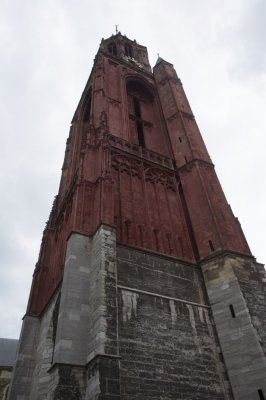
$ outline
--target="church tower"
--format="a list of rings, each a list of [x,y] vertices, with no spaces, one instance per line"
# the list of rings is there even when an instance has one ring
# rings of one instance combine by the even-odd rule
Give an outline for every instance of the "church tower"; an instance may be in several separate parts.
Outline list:
[[[251,253],[240,225],[225,197],[181,83],[171,63],[159,58],[153,70],[149,64],[147,48],[119,33],[101,42],[93,68],[73,118],[67,143],[60,185],[43,237],[38,261],[34,273],[27,311],[23,321],[19,351],[9,399],[14,400],[112,400],[266,400],[266,280],[263,265],[257,263]]]

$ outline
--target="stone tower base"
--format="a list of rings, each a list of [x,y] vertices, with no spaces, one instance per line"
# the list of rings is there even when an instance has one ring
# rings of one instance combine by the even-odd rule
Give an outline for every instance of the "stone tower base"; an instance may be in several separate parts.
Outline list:
[[[46,399],[97,400],[131,400],[135,399],[156,400],[162,399],[225,400],[233,399],[260,400],[258,390],[266,389],[258,387],[257,376],[265,373],[265,359],[259,337],[248,314],[246,301],[241,290],[241,259],[226,257],[207,262],[201,266],[134,247],[118,244],[116,240],[115,228],[102,224],[92,237],[73,232],[68,241],[63,282],[40,317],[26,316],[20,341],[20,350],[16,366],[17,372],[9,400],[42,400]],[[230,306],[231,304],[238,318],[232,318]],[[238,375],[240,368],[244,380],[240,381]],[[230,385],[227,371],[230,375]],[[207,285],[206,292],[204,278]],[[231,384],[234,392],[233,398]]]

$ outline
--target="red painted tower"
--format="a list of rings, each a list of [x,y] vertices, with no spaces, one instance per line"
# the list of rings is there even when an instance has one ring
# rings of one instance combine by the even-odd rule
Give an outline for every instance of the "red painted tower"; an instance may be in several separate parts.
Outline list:
[[[180,81],[172,65],[159,57],[152,73],[146,48],[119,33],[101,42],[92,71],[74,116],[67,142],[60,186],[43,237],[39,259],[34,272],[32,288],[22,331],[19,356],[11,390],[10,399],[89,399],[233,399],[260,400],[266,397],[265,279],[263,266],[257,263],[251,253],[240,226],[225,197]]]

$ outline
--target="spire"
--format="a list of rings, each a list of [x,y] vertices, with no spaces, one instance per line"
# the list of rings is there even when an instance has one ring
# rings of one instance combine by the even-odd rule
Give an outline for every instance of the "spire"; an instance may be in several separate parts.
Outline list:
[[[155,66],[159,64],[160,62],[165,61],[165,60],[160,57],[158,52],[157,54],[158,58],[157,59]]]
[[[170,63],[158,55],[160,54],[158,52],[157,55],[158,56],[155,66],[156,66],[162,62],[163,62],[169,65],[174,66],[172,65],[174,64]]]

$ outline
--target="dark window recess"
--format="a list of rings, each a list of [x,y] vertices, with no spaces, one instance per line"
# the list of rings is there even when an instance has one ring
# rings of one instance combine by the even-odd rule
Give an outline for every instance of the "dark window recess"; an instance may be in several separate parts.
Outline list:
[[[168,244],[168,249],[170,253],[172,252],[171,243],[171,234],[169,233],[167,233],[166,236]]]
[[[179,142],[182,143],[182,139],[183,138],[179,137]]]
[[[228,381],[228,376],[226,371],[223,371],[222,376],[223,374],[223,379],[224,381]]]
[[[160,250],[159,241],[159,231],[156,229],[153,230],[155,240],[156,248],[157,252],[158,251]]]
[[[130,220],[126,220],[125,222],[126,230],[126,239],[128,243],[130,240],[130,228],[131,222]]]
[[[182,237],[178,237],[178,240],[181,251],[182,257],[184,257],[184,250],[183,241]]]
[[[232,304],[230,304],[229,307],[231,314],[232,318],[235,318],[236,317],[234,308]]]
[[[129,44],[125,44],[125,55],[129,57],[133,58],[133,52],[132,48]]]
[[[265,399],[262,389],[258,389],[258,392],[260,400],[265,400]]]
[[[212,242],[213,241],[209,240],[209,246],[212,252],[213,250],[214,252],[214,247]]]
[[[90,120],[91,106],[91,97],[90,97],[87,102],[86,108],[84,113],[83,122],[88,122]]]
[[[224,211],[220,210],[221,215],[224,221],[225,221],[225,217],[223,212]]]
[[[136,118],[136,127],[137,131],[138,139],[139,146],[145,147],[145,141],[143,127],[143,122],[141,118],[141,109],[139,99],[134,97],[133,100],[134,113]]]
[[[215,193],[215,189],[212,183],[210,181],[210,186],[213,193]]]
[[[185,162],[186,164],[188,162],[187,158],[188,157],[184,156]]]
[[[136,117],[141,118],[141,113],[139,100],[137,98],[133,98],[133,102],[135,115]]]
[[[114,43],[110,43],[108,47],[108,51],[111,55],[115,55],[115,56],[117,55],[117,51],[116,44]]]
[[[142,247],[143,245],[143,230],[141,225],[138,225],[139,234],[140,244]]]
[[[137,121],[136,125],[137,127],[138,141],[140,146],[145,147],[145,141],[144,137],[143,126],[142,122],[138,121]]]

